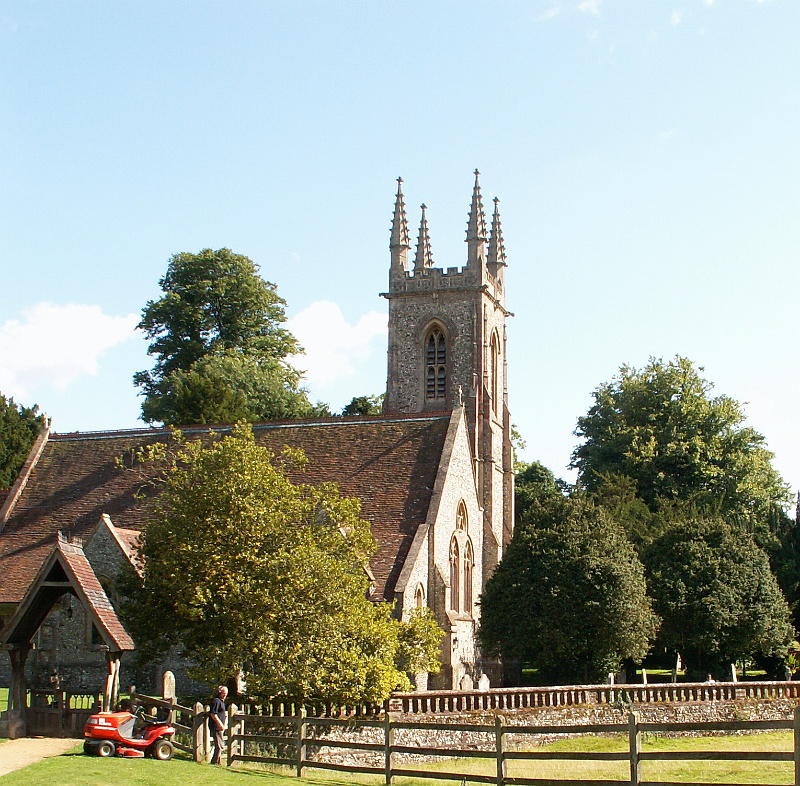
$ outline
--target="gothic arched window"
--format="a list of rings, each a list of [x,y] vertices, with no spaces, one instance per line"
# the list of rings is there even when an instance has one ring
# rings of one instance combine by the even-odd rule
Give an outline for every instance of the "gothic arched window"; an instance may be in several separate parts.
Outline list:
[[[434,326],[427,335],[425,343],[426,389],[425,396],[427,400],[444,400],[446,396],[446,345],[444,333],[440,327]]]
[[[457,612],[459,611],[460,579],[459,575],[460,571],[459,549],[457,541],[454,535],[451,541],[449,554],[450,576],[450,605],[452,610]]]
[[[467,508],[463,500],[459,502],[456,517],[456,530],[466,532],[468,520]]]
[[[472,591],[474,556],[471,542],[467,540],[464,552],[463,567],[464,574],[463,577],[463,603],[462,610],[466,614],[472,615],[473,597]]]
[[[415,596],[415,608],[421,609],[425,607],[425,593],[423,585],[419,583],[416,589]]]
[[[496,331],[492,333],[490,345],[490,393],[493,411],[498,412],[499,406],[498,407],[500,393],[499,376],[499,339]]]

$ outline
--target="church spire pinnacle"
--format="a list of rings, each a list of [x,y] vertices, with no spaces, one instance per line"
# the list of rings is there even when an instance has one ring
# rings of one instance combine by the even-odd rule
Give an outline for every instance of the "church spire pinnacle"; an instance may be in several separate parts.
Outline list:
[[[421,206],[422,213],[417,244],[414,268],[415,273],[420,272],[433,266],[433,261],[426,214],[426,206],[423,202]]]
[[[496,196],[494,199],[494,209],[492,219],[487,256],[487,264],[490,272],[497,277],[498,269],[506,265],[506,256],[502,233],[499,211],[499,200]]]
[[[468,245],[468,266],[472,266],[479,261],[483,262],[485,258],[487,236],[486,223],[479,182],[480,170],[474,169],[475,181],[473,189],[472,200],[468,220],[466,241]]]
[[[408,222],[406,216],[402,186],[403,181],[401,177],[397,177],[398,184],[393,216],[390,240],[391,266],[393,270],[408,271],[408,252],[410,248]]]

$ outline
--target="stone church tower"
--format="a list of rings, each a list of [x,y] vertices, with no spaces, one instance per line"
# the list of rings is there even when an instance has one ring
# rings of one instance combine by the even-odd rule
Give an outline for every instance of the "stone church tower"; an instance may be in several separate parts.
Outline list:
[[[399,178],[390,239],[391,260],[388,292],[382,295],[389,300],[388,376],[384,410],[385,414],[449,411],[464,405],[475,482],[483,518],[481,590],[500,559],[513,531],[513,476],[510,417],[507,402],[506,321],[504,274],[506,262],[497,198],[488,234],[477,169],[466,233],[467,258],[465,267],[434,268],[425,205],[421,205],[422,215],[412,268],[409,261],[410,242],[401,181]]]

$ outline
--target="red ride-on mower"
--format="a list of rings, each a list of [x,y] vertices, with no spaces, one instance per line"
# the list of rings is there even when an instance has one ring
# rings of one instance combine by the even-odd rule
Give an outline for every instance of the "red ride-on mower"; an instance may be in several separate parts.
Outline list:
[[[88,755],[96,755],[102,757],[122,756],[127,757],[143,757],[147,755],[159,760],[168,761],[173,757],[174,749],[171,739],[176,731],[174,727],[164,722],[147,720],[139,713],[123,712],[100,713],[90,716],[84,728],[84,752]],[[136,731],[137,721],[144,724],[140,731]]]

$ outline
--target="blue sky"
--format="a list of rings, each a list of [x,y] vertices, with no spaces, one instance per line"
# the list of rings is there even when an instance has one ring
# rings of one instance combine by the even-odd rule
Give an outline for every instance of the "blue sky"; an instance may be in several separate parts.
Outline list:
[[[340,407],[354,395],[381,392],[385,385],[385,325],[389,230],[396,176],[401,175],[415,235],[422,201],[426,202],[435,265],[454,266],[465,262],[464,234],[474,167],[480,169],[485,204],[498,195],[508,256],[510,407],[527,445],[526,453],[566,476],[576,419],[590,407],[592,390],[625,363],[641,367],[650,356],[688,355],[717,387],[747,405],[750,424],[766,435],[780,471],[795,489],[800,483],[800,442],[797,299],[800,288],[800,89],[800,4],[792,0],[573,0],[569,2],[123,2],[0,2],[0,237],[3,247],[0,311],[0,392],[50,413],[57,432],[140,426],[132,373],[151,366],[144,339],[132,330],[173,253],[226,246],[251,257],[288,302],[291,325],[309,351],[302,362],[312,396]]]

